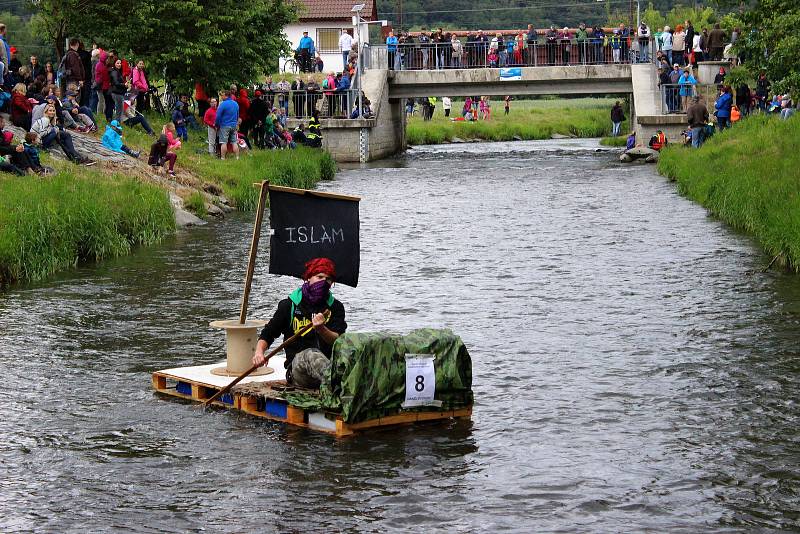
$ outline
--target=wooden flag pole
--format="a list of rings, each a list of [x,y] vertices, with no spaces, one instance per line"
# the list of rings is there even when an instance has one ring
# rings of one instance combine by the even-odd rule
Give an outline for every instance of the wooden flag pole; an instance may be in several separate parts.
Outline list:
[[[244,290],[242,298],[239,320],[240,324],[244,324],[246,319],[249,297],[255,265],[263,220],[263,216],[269,188],[269,181],[262,181],[252,239],[247,270],[245,280]]]

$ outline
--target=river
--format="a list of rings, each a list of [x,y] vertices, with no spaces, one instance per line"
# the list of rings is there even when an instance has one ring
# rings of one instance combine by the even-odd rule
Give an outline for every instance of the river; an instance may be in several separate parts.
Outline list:
[[[769,260],[751,240],[709,217],[703,208],[682,198],[652,166],[618,164],[614,152],[598,151],[596,139],[420,147],[397,159],[343,171],[322,189],[361,195],[362,270],[359,288],[337,287],[352,331],[406,331],[419,327],[449,327],[461,336],[472,354],[476,404],[472,421],[398,428],[342,439],[154,396],[149,382],[152,370],[217,362],[225,356],[223,334],[206,326],[210,320],[237,316],[253,214],[235,215],[124,258],[88,266],[0,295],[0,363],[3,369],[0,436],[0,532],[405,532],[411,530],[449,532],[722,532],[800,528],[799,415],[800,278],[779,272],[760,272]],[[268,317],[277,301],[295,287],[295,280],[266,274],[266,249],[255,272],[250,317]]]

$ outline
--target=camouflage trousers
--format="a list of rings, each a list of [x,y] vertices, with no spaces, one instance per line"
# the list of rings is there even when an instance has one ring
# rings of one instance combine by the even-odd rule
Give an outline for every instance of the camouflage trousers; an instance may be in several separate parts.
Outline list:
[[[317,389],[319,388],[330,365],[330,360],[319,350],[314,348],[310,348],[297,353],[292,360],[291,371],[292,383],[300,387],[310,389]]]

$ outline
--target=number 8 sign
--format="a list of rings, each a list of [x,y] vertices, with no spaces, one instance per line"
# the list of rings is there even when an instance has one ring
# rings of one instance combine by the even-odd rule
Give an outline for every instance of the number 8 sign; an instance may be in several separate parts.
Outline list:
[[[421,406],[440,405],[441,403],[434,400],[435,390],[436,384],[434,363],[435,355],[431,354],[409,354],[405,354],[406,364],[406,377],[405,402],[401,405],[405,408],[408,407]]]

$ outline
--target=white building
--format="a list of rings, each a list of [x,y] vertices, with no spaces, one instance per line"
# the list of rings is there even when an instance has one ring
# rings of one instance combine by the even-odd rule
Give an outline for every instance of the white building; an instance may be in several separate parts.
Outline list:
[[[303,36],[303,32],[307,31],[323,61],[325,72],[332,71],[340,72],[343,68],[343,62],[342,55],[339,49],[339,40],[342,30],[352,30],[355,37],[358,33],[353,24],[353,17],[355,13],[351,11],[354,5],[364,4],[361,14],[362,19],[369,21],[376,20],[377,16],[375,0],[298,0],[300,7],[299,21],[285,27],[284,31],[293,51],[297,49],[300,40]],[[365,43],[369,42],[366,26],[362,26],[362,38]],[[285,61],[290,58],[281,58],[279,67],[283,72]]]

